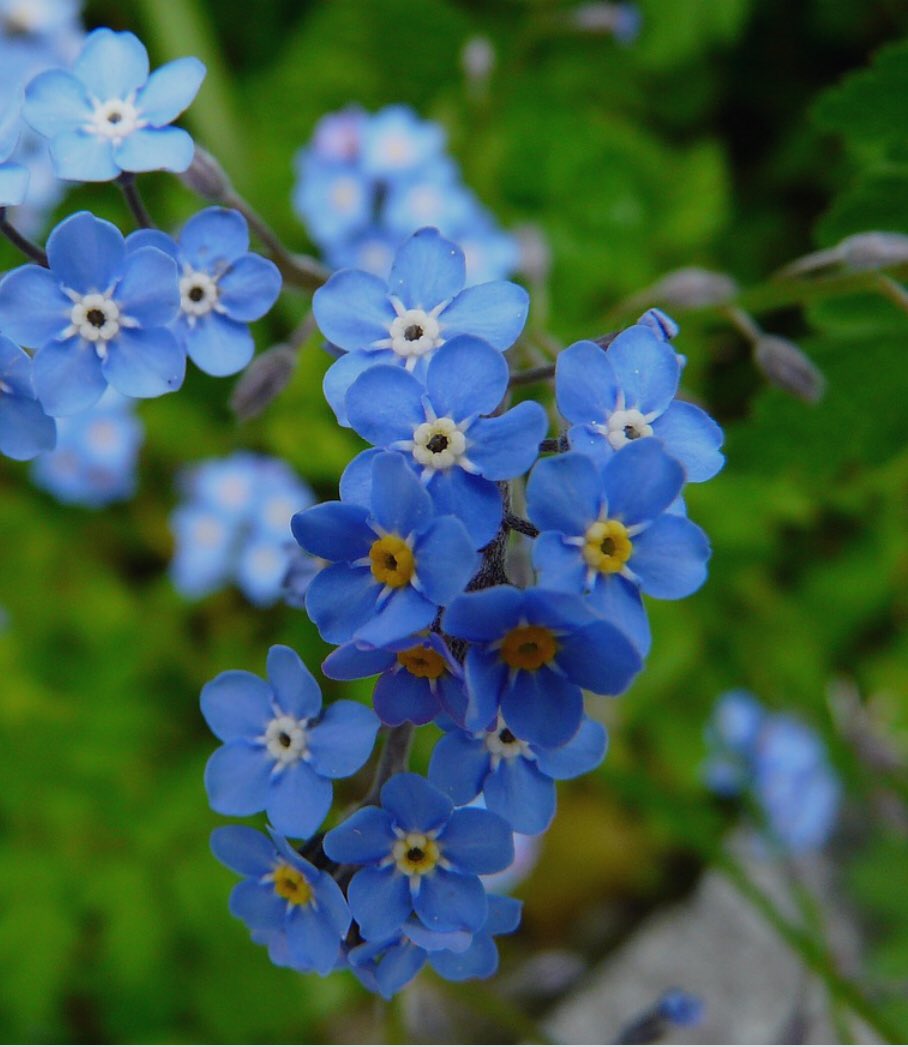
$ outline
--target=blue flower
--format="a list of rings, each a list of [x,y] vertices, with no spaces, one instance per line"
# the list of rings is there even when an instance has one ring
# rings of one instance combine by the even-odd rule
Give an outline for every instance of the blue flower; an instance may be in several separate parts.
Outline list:
[[[416,774],[406,773],[393,776],[381,789],[381,807],[365,806],[325,836],[323,844],[326,855],[336,862],[366,866],[356,872],[350,882],[347,895],[351,911],[365,940],[388,939],[404,926],[413,911],[429,931],[480,931],[488,916],[487,896],[478,874],[500,871],[513,861],[512,833],[503,819],[487,811],[472,809],[454,810],[449,798]]]
[[[328,502],[295,515],[292,522],[293,535],[305,550],[332,562],[310,582],[305,602],[308,614],[327,642],[342,644],[351,640],[373,647],[386,646],[430,626],[441,607],[463,590],[480,561],[462,524],[452,516],[435,516],[430,497],[400,454],[390,453],[375,456],[369,506],[344,502]]]
[[[36,459],[32,466],[31,477],[36,485],[48,491],[62,502],[97,508],[131,497],[135,490],[138,453],[144,437],[142,424],[133,412],[133,402],[109,390],[95,406],[77,415],[61,419],[57,423],[58,439],[56,448]]]
[[[288,964],[299,970],[313,970],[323,975],[330,973],[341,959],[341,944],[351,923],[350,911],[339,887],[331,877],[302,858],[280,835],[273,832],[270,840],[263,834],[246,826],[225,826],[214,830],[211,837],[211,847],[216,859],[245,878],[233,888],[230,898],[230,911],[251,929],[255,940],[274,940],[278,957],[285,955]]]
[[[29,174],[27,169],[10,159],[17,146],[20,135],[20,113],[21,99],[14,95],[0,111],[0,208],[21,204],[25,197],[28,186]]]
[[[631,641],[613,625],[599,618],[578,595],[535,588],[521,590],[505,584],[461,595],[450,604],[441,622],[445,633],[471,642],[464,665],[469,703],[464,725],[473,732],[492,728],[500,705],[502,716],[515,736],[532,744],[552,749],[564,745],[578,732],[583,715],[582,687],[601,694],[617,694],[625,690],[642,665],[640,655]]]
[[[267,661],[268,682],[244,670],[225,671],[205,685],[201,693],[201,709],[208,725],[224,745],[213,753],[205,769],[205,782],[212,808],[220,814],[244,816],[264,810],[275,829],[287,836],[308,837],[321,825],[331,806],[333,795],[332,779],[348,777],[361,768],[371,754],[379,722],[371,710],[353,701],[335,701],[323,713],[320,688],[299,657],[289,646],[277,645],[270,648]]]
[[[169,62],[150,75],[146,49],[132,33],[100,28],[89,35],[71,73],[58,68],[40,74],[26,87],[25,120],[51,142],[51,153],[57,176],[70,181],[109,181],[123,172],[138,172],[162,169],[177,172],[187,170],[194,153],[193,141],[186,131],[168,126],[192,102],[205,75],[205,67],[197,58],[187,57]]]
[[[50,269],[30,264],[11,271],[0,283],[0,327],[7,336],[25,346],[35,348],[34,379],[37,394],[48,414],[60,416],[78,413],[95,404],[109,384],[124,395],[137,398],[154,397],[180,388],[185,372],[185,354],[167,328],[179,306],[176,267],[172,259],[156,248],[146,247],[128,254],[123,236],[113,225],[83,211],[72,215],[57,226],[46,243]]]
[[[360,145],[363,169],[372,176],[388,179],[396,177],[413,169],[424,165],[441,155],[445,142],[445,134],[440,125],[434,122],[420,120],[410,108],[400,105],[392,105],[384,108],[362,125]]]
[[[669,511],[683,484],[684,472],[680,464],[666,455],[658,441],[641,439],[599,462],[579,452],[570,452],[538,462],[527,485],[527,512],[541,532],[533,547],[533,562],[540,574],[540,584],[550,588],[587,594],[596,611],[628,632],[645,655],[650,647],[650,631],[639,591],[664,599],[677,599],[693,593],[704,581],[710,545],[703,531],[685,517]]]
[[[156,230],[139,230],[127,238],[130,251],[148,245],[158,247],[173,257],[179,268],[180,310],[173,328],[180,343],[196,365],[207,374],[222,376],[233,374],[244,368],[253,356],[255,346],[247,324],[262,317],[272,307],[280,292],[282,276],[271,261],[249,251],[248,223],[239,212],[212,206],[196,214],[185,224],[176,241]]]
[[[346,353],[326,372],[324,391],[341,424],[347,424],[343,398],[358,373],[378,363],[399,364],[422,375],[426,362],[442,344],[459,334],[474,335],[502,351],[510,347],[522,331],[528,311],[528,293],[516,284],[498,281],[464,289],[465,269],[463,251],[429,227],[413,234],[398,249],[388,282],[358,270],[341,270],[313,295],[313,311],[323,335]]]
[[[373,445],[403,453],[420,476],[432,498],[437,513],[454,515],[464,523],[477,549],[487,544],[497,533],[504,511],[498,482],[523,474],[538,457],[538,446],[548,427],[547,414],[539,404],[528,400],[495,417],[488,417],[500,404],[507,390],[509,371],[502,355],[480,339],[459,335],[440,349],[427,366],[425,384],[400,367],[376,366],[364,372],[352,384],[346,396],[347,415],[353,428]],[[364,452],[358,467],[367,475],[374,452]],[[358,464],[348,466],[347,485]]]
[[[302,217],[313,240],[326,249],[338,243],[349,242],[349,238],[367,228],[371,222],[374,200],[374,187],[372,182],[357,165],[326,159],[306,151],[297,160],[298,180],[293,192],[293,204],[298,214]]]
[[[44,410],[36,398],[32,377],[32,360],[22,349],[0,334],[0,453],[17,460],[27,460],[54,448],[57,436],[54,420],[46,415]]]
[[[359,679],[380,673],[373,695],[373,705],[383,723],[394,726],[408,721],[420,726],[445,713],[456,721],[462,721],[466,707],[462,670],[442,638],[433,632],[404,638],[385,649],[368,648],[349,643],[337,648],[323,663],[322,670],[329,678],[339,680]]]
[[[554,816],[556,803],[555,780],[575,778],[595,768],[603,759],[607,742],[605,730],[600,724],[585,717],[575,735],[560,748],[550,748],[526,743],[518,738],[500,717],[491,731],[470,733],[456,728],[448,732],[436,745],[430,761],[429,779],[459,806],[469,803],[481,793],[487,808],[502,817],[519,833],[533,835],[544,832]]]
[[[671,345],[648,324],[637,324],[620,333],[604,352],[595,342],[580,341],[560,353],[556,366],[556,394],[559,411],[572,425],[569,431],[571,447],[597,457],[607,456],[638,439],[654,436],[663,443],[666,451],[684,465],[687,481],[706,481],[720,470],[725,460],[720,451],[722,431],[706,413],[691,403],[675,400],[680,374],[680,362]]]

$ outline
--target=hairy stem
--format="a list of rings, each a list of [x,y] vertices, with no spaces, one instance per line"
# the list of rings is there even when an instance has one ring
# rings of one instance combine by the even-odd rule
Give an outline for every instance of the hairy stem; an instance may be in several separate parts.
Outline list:
[[[504,519],[504,523],[507,528],[532,538],[538,537],[540,532],[538,528],[529,521],[511,512],[506,512]]]
[[[46,268],[48,264],[46,252],[19,232],[6,218],[6,208],[0,207],[0,232],[20,251],[31,260]]]
[[[513,373],[509,379],[509,386],[512,387],[523,385],[532,384],[536,382],[547,380],[553,377],[555,373],[555,364],[546,364],[518,372]]]

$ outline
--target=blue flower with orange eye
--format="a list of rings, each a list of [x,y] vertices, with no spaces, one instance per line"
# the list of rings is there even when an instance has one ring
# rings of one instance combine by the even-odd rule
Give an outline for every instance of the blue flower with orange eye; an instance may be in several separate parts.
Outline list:
[[[440,609],[464,589],[480,562],[463,524],[452,516],[436,516],[430,497],[400,454],[383,452],[373,460],[370,505],[328,501],[293,516],[292,532],[304,550],[331,562],[311,581],[306,596],[306,610],[326,641],[341,644],[353,640],[365,646],[380,647],[391,644],[430,626]]]
[[[32,375],[32,360],[25,351],[0,334],[0,453],[16,460],[28,460],[53,449],[57,438],[55,421],[47,416],[35,393]]]
[[[478,809],[456,809],[446,796],[415,773],[399,773],[387,781],[380,792],[381,807],[365,806],[323,837],[324,852],[335,862],[365,866],[354,874],[347,891],[349,906],[365,940],[389,939],[406,924],[414,911],[423,926],[433,932],[479,932],[488,918],[488,899],[479,875],[504,870],[514,859],[513,836],[507,823],[497,815]]]
[[[561,747],[577,733],[583,717],[583,688],[602,694],[618,694],[625,690],[643,664],[637,648],[623,632],[594,613],[579,595],[538,588],[520,590],[507,584],[459,595],[448,607],[441,622],[445,633],[470,642],[464,666],[468,698],[466,728],[472,731],[488,730],[496,721],[498,708],[515,737],[546,748]]]

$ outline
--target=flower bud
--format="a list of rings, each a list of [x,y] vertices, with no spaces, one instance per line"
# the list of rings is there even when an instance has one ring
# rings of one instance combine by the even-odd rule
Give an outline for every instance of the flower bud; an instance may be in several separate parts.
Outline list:
[[[516,228],[514,232],[517,240],[520,260],[519,265],[520,270],[532,284],[543,284],[547,279],[551,269],[551,250],[547,238],[540,227],[532,223],[527,223]]]
[[[255,358],[237,382],[230,399],[230,406],[240,420],[245,421],[257,416],[280,394],[289,382],[295,369],[297,359],[295,351],[287,345],[276,345]]]
[[[840,242],[838,249],[842,262],[848,268],[854,270],[876,269],[901,264],[908,263],[908,236],[898,233],[876,231],[853,235]]]
[[[196,145],[193,159],[188,169],[179,176],[185,185],[196,194],[206,199],[217,202],[223,201],[232,189],[230,181],[220,164],[209,152]]]
[[[652,308],[647,310],[638,318],[637,323],[650,328],[657,337],[664,341],[670,341],[678,335],[680,329],[677,323],[663,311],[657,308]]]
[[[754,344],[754,361],[769,382],[809,403],[817,403],[825,392],[825,379],[822,373],[796,345],[785,339],[770,335],[761,335]]]
[[[476,83],[483,83],[488,80],[496,64],[496,54],[493,44],[486,36],[474,36],[466,41],[461,52],[461,63],[464,73],[469,81]]]
[[[714,272],[699,268],[691,267],[677,270],[666,275],[652,287],[648,293],[648,297],[658,299],[660,303],[670,307],[691,309],[723,305],[734,299],[738,292],[737,283],[727,274]]]
[[[619,43],[626,44],[632,43],[639,34],[641,23],[641,15],[639,7],[633,3],[590,2],[579,6],[571,12],[570,19],[573,26],[582,32],[601,34],[611,34]]]

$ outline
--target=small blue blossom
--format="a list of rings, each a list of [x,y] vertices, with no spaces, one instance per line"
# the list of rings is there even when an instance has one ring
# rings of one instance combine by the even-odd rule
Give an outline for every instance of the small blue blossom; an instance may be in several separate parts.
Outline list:
[[[539,443],[548,428],[547,414],[539,404],[528,400],[495,417],[488,417],[500,404],[507,391],[509,372],[503,356],[482,340],[459,335],[439,349],[426,368],[425,385],[403,368],[379,365],[364,372],[353,382],[346,396],[346,411],[353,429],[375,446],[403,453],[426,487],[439,514],[452,514],[463,522],[477,549],[487,544],[497,534],[503,514],[502,496],[497,482],[524,474],[537,458]],[[365,452],[349,466],[342,490],[350,490],[354,471],[368,474],[374,452]]]
[[[409,921],[413,912],[428,931],[477,933],[488,919],[488,899],[478,874],[500,871],[513,861],[513,838],[506,822],[491,812],[475,809],[454,810],[451,800],[416,774],[405,773],[393,776],[381,789],[381,807],[365,806],[324,837],[324,853],[335,862],[365,866],[354,874],[347,891],[350,909],[366,941],[389,939]]]
[[[348,502],[327,502],[295,515],[292,522],[293,535],[305,550],[331,563],[311,581],[306,596],[307,612],[327,642],[343,644],[351,640],[373,647],[384,647],[430,626],[441,607],[463,590],[480,562],[461,522],[452,516],[436,516],[429,495],[399,453],[383,453],[375,456],[369,506]]]
[[[139,230],[127,238],[130,251],[145,246],[158,247],[173,258],[179,269],[180,310],[173,327],[178,340],[195,364],[208,375],[223,376],[237,373],[248,364],[254,354],[254,342],[247,324],[262,317],[272,307],[280,292],[281,276],[273,262],[249,251],[249,234],[246,220],[238,211],[213,206],[196,214],[186,223],[175,241],[163,233],[153,230]]]
[[[523,741],[546,748],[563,746],[578,732],[583,716],[583,688],[602,694],[617,694],[625,690],[642,666],[640,654],[629,638],[612,624],[599,618],[579,595],[536,588],[520,590],[506,584],[458,596],[448,607],[441,622],[445,633],[471,642],[464,665],[469,703],[464,725],[471,731],[491,730],[499,709],[510,730]]]
[[[180,304],[175,262],[160,250],[148,246],[127,254],[125,240],[116,227],[84,211],[72,215],[57,226],[47,241],[49,269],[29,264],[9,272],[0,283],[0,329],[18,343],[37,350],[34,357],[34,381],[37,394],[48,414],[56,416],[75,414],[94,405],[109,385],[125,396],[141,398],[158,396],[181,387],[185,371],[185,354],[166,325],[172,321]]]
[[[606,457],[633,441],[653,436],[662,442],[668,454],[682,462],[689,482],[707,481],[720,470],[725,459],[719,450],[723,438],[722,431],[706,413],[693,404],[675,399],[682,365],[670,344],[648,324],[639,323],[624,330],[609,346],[607,352],[590,340],[575,343],[560,354],[556,366],[556,394],[559,411],[571,424],[569,439],[572,448],[597,457]]]
[[[225,671],[205,685],[201,693],[201,709],[208,725],[224,744],[210,757],[204,774],[211,808],[222,814],[242,816],[265,810],[272,826],[286,836],[307,837],[317,830],[330,809],[333,796],[332,779],[352,776],[371,755],[379,722],[373,711],[354,701],[336,701],[322,712],[322,697],[315,679],[292,648],[276,645],[270,648],[267,661],[268,682],[251,673],[240,670]]]
[[[351,242],[350,238],[360,233],[369,226],[373,212],[374,188],[371,179],[356,165],[338,160],[326,160],[317,155],[306,153],[297,158],[297,182],[293,196],[294,207],[304,219],[312,239],[326,250],[335,244]]]
[[[575,735],[560,748],[547,748],[522,742],[508,727],[500,716],[493,730],[473,733],[453,728],[436,745],[430,762],[429,780],[449,796],[454,804],[462,806],[482,794],[486,808],[502,816],[516,832],[531,835],[545,832],[555,814],[556,796],[554,781],[575,778],[595,768],[604,758],[607,741],[605,730],[600,724],[585,717]]]
[[[58,68],[40,74],[27,86],[24,116],[33,129],[50,140],[54,168],[59,178],[74,181],[109,181],[122,173],[154,170],[185,171],[193,159],[194,143],[186,131],[169,126],[193,100],[205,75],[205,67],[197,58],[187,57],[174,60],[149,75],[148,53],[135,34],[102,28],[90,33],[70,73]]]
[[[596,611],[629,633],[645,655],[652,639],[640,591],[661,599],[677,599],[689,595],[704,583],[710,548],[705,533],[685,517],[671,510],[685,480],[682,466],[666,454],[658,440],[642,440],[629,444],[603,460],[595,460],[579,452],[570,452],[539,461],[527,485],[528,516],[542,531],[533,546],[533,560],[542,586],[587,595]]]
[[[0,208],[21,204],[25,198],[29,179],[29,171],[20,164],[12,161],[11,157],[17,146],[20,136],[20,116],[21,98],[14,96],[0,106]]]
[[[323,975],[330,973],[341,960],[341,945],[351,923],[350,911],[339,887],[331,877],[301,857],[282,836],[272,832],[271,839],[251,828],[243,826],[225,826],[214,830],[211,837],[211,847],[216,859],[245,878],[232,889],[229,910],[252,930],[254,940],[267,942],[274,961],[301,971],[315,971]]]
[[[398,364],[422,377],[429,359],[446,342],[460,334],[473,335],[502,352],[510,347],[522,331],[528,311],[528,293],[517,285],[502,280],[465,288],[465,265],[463,252],[434,229],[428,227],[413,234],[398,249],[388,282],[358,270],[341,270],[313,295],[313,311],[323,335],[346,353],[325,374],[324,391],[341,424],[347,424],[343,398],[358,374],[377,364]]]
[[[434,122],[420,120],[412,110],[403,105],[392,105],[384,108],[363,125],[361,132],[361,151],[363,167],[371,175],[382,178],[391,178],[423,166],[439,157],[445,145],[445,134],[440,125]]]
[[[7,338],[0,334],[0,453],[17,460],[26,460],[51,450],[55,446],[57,435],[54,420],[46,415],[42,406],[36,398],[32,376],[32,361],[26,352]]]

